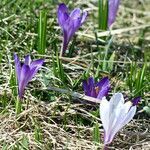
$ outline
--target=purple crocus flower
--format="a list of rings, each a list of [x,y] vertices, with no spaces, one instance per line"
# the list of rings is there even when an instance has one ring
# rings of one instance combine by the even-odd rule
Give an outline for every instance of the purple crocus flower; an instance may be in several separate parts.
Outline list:
[[[120,0],[108,0],[108,27],[110,27],[114,22],[115,21],[118,9],[119,8]]]
[[[87,12],[83,12],[82,14],[82,12],[79,8],[75,8],[69,15],[69,12],[67,6],[63,3],[61,3],[58,8],[57,14],[58,20],[58,22],[63,32],[63,44],[60,55],[62,56],[65,52],[69,43],[69,42],[75,33],[84,22],[87,16]]]
[[[104,130],[104,144],[106,145],[111,143],[114,137],[119,130],[128,123],[129,123],[134,116],[136,112],[136,106],[140,100],[142,98],[138,97],[136,98],[131,102],[132,101],[125,102],[124,98],[123,97],[122,93],[115,93],[110,100],[111,101],[107,101],[107,100],[104,96],[102,99],[100,106],[100,115],[102,123]]]
[[[98,82],[96,84],[93,77],[89,77],[88,80],[84,80],[83,83],[83,87],[85,94],[85,95],[100,99],[101,101],[102,97],[107,96],[109,89],[110,91],[110,86],[108,77],[105,77],[103,78]]]
[[[30,55],[27,55],[25,58],[25,60],[23,64],[21,64],[21,63],[18,56],[16,55],[18,54],[14,54],[15,67],[17,79],[18,81],[18,90],[19,96],[22,100],[24,94],[24,90],[28,83],[35,75],[41,67],[44,61],[43,59],[39,59],[34,61],[32,61]]]

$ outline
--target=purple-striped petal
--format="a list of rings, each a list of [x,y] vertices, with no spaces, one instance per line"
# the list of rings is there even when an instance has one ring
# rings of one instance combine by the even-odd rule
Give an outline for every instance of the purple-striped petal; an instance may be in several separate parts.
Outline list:
[[[114,22],[116,18],[117,13],[120,2],[120,0],[109,0],[108,3],[108,27],[110,27]]]
[[[95,82],[93,77],[89,77],[88,82],[88,83],[91,87],[95,87]]]
[[[68,44],[69,42],[74,34],[75,34],[74,23],[74,22],[71,18],[67,18],[69,19],[64,23],[63,28],[63,33],[66,32],[64,33],[68,36],[64,37],[66,36],[63,37],[68,39],[66,39],[67,41]]]
[[[96,85],[98,88],[99,86],[99,92],[97,96],[98,99],[102,99],[102,97],[107,96],[110,89],[110,85],[108,77],[105,77],[101,79]]]
[[[110,85],[108,77],[105,77],[103,78],[95,85],[101,88],[104,86],[105,87],[106,86],[110,86],[109,83]]]
[[[24,62],[26,65],[30,65],[31,61],[32,61],[30,55],[26,55],[28,56],[25,56],[25,61]]]
[[[44,61],[44,59],[37,59],[39,60],[32,61],[31,65],[30,63],[30,68],[34,68],[35,67],[39,68],[43,65]]]
[[[44,62],[44,59],[38,59],[40,60],[36,60],[31,63],[30,68],[30,75],[29,80],[31,80],[42,66]]]
[[[15,67],[16,75],[19,83],[20,79],[21,67],[21,64],[18,56],[16,55],[18,54],[14,54]]]
[[[84,80],[83,83],[83,87],[85,95],[89,96],[96,97],[95,84],[94,86],[95,82],[94,84],[94,78],[93,77],[89,77],[88,80]]]
[[[28,76],[30,72],[30,67],[29,66],[24,64],[21,69],[20,77],[19,84],[19,97],[22,98],[24,93],[24,90],[26,86],[28,83]]]
[[[36,67],[32,68],[30,68],[30,71],[27,78],[29,82],[30,81],[32,80],[32,79],[38,71],[40,69]]]
[[[88,13],[86,11],[84,12],[83,13],[81,21],[81,25],[84,23],[87,17]]]
[[[81,20],[80,18],[76,19],[73,20],[72,18],[68,18],[68,19],[63,25],[63,53],[64,53],[68,46],[69,41],[71,40],[77,30],[79,29]]]
[[[86,80],[83,80],[82,85],[85,95],[89,95],[89,93],[90,93],[88,84]]]
[[[101,100],[104,96],[107,96],[110,89],[111,88],[107,86],[105,87],[100,89],[98,94],[97,97],[97,98]]]
[[[59,5],[57,15],[59,25],[63,28],[63,26],[65,22],[69,17],[68,10],[67,6],[63,3]]]
[[[74,9],[70,14],[70,16],[72,19],[76,19],[80,18],[81,14],[81,12],[80,8],[78,8]]]
[[[73,20],[71,19],[70,21],[70,25],[68,29],[67,36],[67,38],[68,44],[69,42],[75,34],[75,32],[79,29],[81,22],[81,18],[77,18],[79,19],[75,19]]]

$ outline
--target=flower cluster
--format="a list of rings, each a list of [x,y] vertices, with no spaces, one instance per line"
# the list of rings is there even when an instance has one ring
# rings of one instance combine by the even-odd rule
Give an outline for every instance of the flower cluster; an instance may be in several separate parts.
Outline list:
[[[110,89],[110,83],[108,77],[106,77],[102,78],[99,82],[95,83],[93,77],[89,77],[87,80],[83,80],[83,88],[85,95],[93,97],[98,99],[101,101],[100,108],[100,115],[101,119],[104,129],[104,144],[106,145],[111,143],[114,137],[119,130],[129,122],[131,121],[131,120],[134,116],[136,112],[136,106],[139,102],[141,98],[139,97],[134,98],[131,103],[130,101],[126,102],[125,101],[123,97],[122,93],[115,93],[110,100],[111,101],[107,101],[106,96],[107,96]]]
[[[96,98],[101,102],[100,107],[100,117],[103,125],[104,131],[104,144],[106,145],[111,143],[118,131],[124,127],[134,116],[136,112],[136,106],[139,102],[141,98],[137,97],[131,101],[129,101],[125,102],[122,93],[115,93],[110,100],[111,101],[107,101],[106,96],[107,96],[109,91],[110,91],[110,82],[108,78],[109,77],[106,77],[102,78],[99,82],[95,82],[94,78],[90,76],[87,80],[83,80],[83,88],[85,95]],[[67,6],[63,3],[59,5],[57,13],[58,18],[58,22],[62,30],[63,34],[63,44],[61,52],[61,56],[64,54],[67,48],[70,41],[74,35],[75,33],[85,21],[87,16],[87,12],[82,12],[79,8],[75,8],[70,14]],[[44,60],[43,59],[39,59],[34,61],[32,61],[30,55],[25,56],[25,60],[24,63],[21,63],[17,54],[14,54],[15,67],[18,84],[18,92],[20,99],[22,99],[24,94],[25,88],[26,87],[28,83],[35,75],[42,66],[44,62]],[[110,27],[115,20],[120,0],[109,0],[108,5],[109,9],[108,10],[108,26]]]

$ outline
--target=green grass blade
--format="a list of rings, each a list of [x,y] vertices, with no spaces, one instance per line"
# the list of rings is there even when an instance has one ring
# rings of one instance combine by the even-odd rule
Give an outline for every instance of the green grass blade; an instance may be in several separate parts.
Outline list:
[[[93,135],[93,141],[96,143],[100,143],[100,136],[99,125],[97,121],[95,125],[94,124]]]
[[[108,14],[108,0],[99,0],[98,3],[98,19],[99,29],[102,30],[107,30],[107,26]]]
[[[38,25],[38,53],[41,54],[45,54],[46,44],[46,34],[47,20],[47,14],[45,10],[41,10],[43,11],[40,11],[40,13]]]

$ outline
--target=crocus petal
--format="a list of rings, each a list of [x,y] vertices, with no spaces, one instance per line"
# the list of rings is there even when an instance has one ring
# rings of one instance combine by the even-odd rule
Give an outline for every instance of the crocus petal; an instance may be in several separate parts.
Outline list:
[[[63,55],[67,49],[69,41],[68,42],[67,31],[65,29],[63,32],[63,49],[62,47],[63,51]]]
[[[16,55],[18,54],[14,54],[15,67],[16,75],[19,83],[20,79],[21,67],[21,64],[18,56]]]
[[[38,68],[42,66],[44,62],[44,59],[40,59],[33,61],[30,65],[30,69],[36,67]]]
[[[101,100],[104,96],[107,96],[110,89],[110,87],[108,86],[104,87],[102,87],[99,91],[98,96],[97,94],[97,98]]]
[[[31,69],[30,70],[30,71],[27,78],[29,82],[31,79],[32,81],[32,79],[38,71],[40,69],[36,67],[35,67]]]
[[[94,84],[94,78],[93,77],[89,77],[87,81],[85,79],[83,82],[83,87],[85,94],[85,95],[89,96],[96,97],[95,84],[94,86],[95,82]]]
[[[105,132],[107,132],[109,128],[109,123],[110,125],[109,121],[110,115],[109,108],[110,110],[109,106],[110,107],[109,103],[106,98],[107,97],[103,97],[100,105],[100,117],[104,128]]]
[[[29,66],[24,64],[21,69],[20,79],[19,84],[19,97],[22,98],[23,97],[24,91],[25,88],[28,83],[28,75],[30,71],[30,70]]]
[[[32,61],[30,55],[26,55],[28,56],[25,56],[25,61],[24,62],[26,65],[30,65],[31,61]]]
[[[98,99],[102,99],[102,97],[107,96],[108,93],[110,89],[110,85],[108,77],[105,77],[103,78],[95,85],[98,86],[100,90],[99,91],[98,95],[97,96]]]
[[[76,19],[80,17],[81,16],[81,12],[80,8],[77,8],[73,10],[70,14],[70,16],[72,19]]]
[[[109,81],[108,77],[105,77],[103,78],[95,85],[100,87],[104,86],[108,86],[109,85]]]
[[[63,3],[59,5],[57,14],[58,20],[59,25],[62,27],[63,27],[63,25],[68,18],[69,17],[68,10],[68,9],[64,3]]]
[[[137,97],[132,100],[133,106],[137,105],[140,101],[141,99],[141,97]]]
[[[77,30],[79,29],[81,21],[81,18],[75,19],[74,20],[71,18],[70,17],[67,21],[67,22],[64,23],[64,32],[66,32],[67,38],[67,43],[69,43],[69,42],[72,38]]]
[[[131,121],[134,116],[136,112],[136,107],[135,106],[131,108],[128,113],[124,114],[125,113],[121,111],[120,113],[120,117],[119,115],[120,119],[116,122],[115,126],[112,131],[111,134],[109,141],[107,141],[107,144],[111,143],[113,139],[117,132],[121,129],[127,124]]]
[[[62,26],[63,34],[63,49],[62,53],[64,54],[67,49],[69,41],[70,41],[72,37],[75,33],[73,26],[73,23],[71,19],[69,17],[66,22],[63,23],[63,28]]]
[[[114,23],[117,13],[120,2],[120,0],[109,0],[108,3],[108,27],[109,27]]]
[[[84,11],[82,17],[81,21],[81,25],[84,23],[88,14],[86,10],[85,13]]]
[[[31,80],[42,66],[44,62],[44,59],[38,59],[40,60],[36,60],[31,63],[30,68],[30,73],[29,80]]]
[[[124,99],[122,93],[115,93],[110,100],[110,112],[114,112],[112,111],[115,110],[116,107],[120,107],[119,106],[124,104]]]
[[[89,77],[88,82],[88,84],[92,87],[96,86],[95,85],[95,82],[93,77]]]
[[[97,95],[95,87],[95,82],[93,77],[89,77],[88,81],[90,93],[89,97],[90,96],[96,98],[97,96]]]
[[[90,92],[89,86],[86,80],[83,80],[82,84],[85,95],[89,95],[87,96],[91,95],[89,94]]]
[[[122,121],[122,126],[120,126],[120,129],[125,125],[131,121],[134,116],[136,112],[136,106],[132,106],[129,111],[126,115]]]

